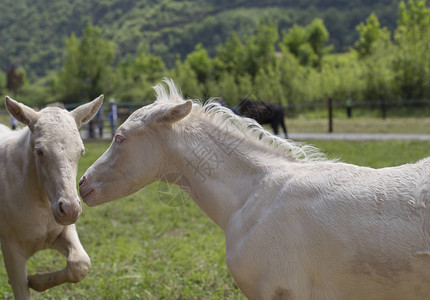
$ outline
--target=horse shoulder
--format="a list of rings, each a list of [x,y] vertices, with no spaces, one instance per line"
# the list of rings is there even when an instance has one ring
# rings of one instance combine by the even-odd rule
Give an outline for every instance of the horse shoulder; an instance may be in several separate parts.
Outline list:
[[[285,284],[289,282],[291,287],[300,281],[306,281],[306,275],[299,272],[303,263],[301,256],[307,243],[305,236],[301,234],[301,227],[304,223],[300,212],[298,212],[296,204],[285,199],[284,189],[288,189],[292,176],[277,172],[273,172],[269,177],[262,180],[261,184],[256,187],[251,196],[233,218],[234,219],[226,231],[226,262],[234,278],[246,295],[256,295],[257,291],[265,290],[263,299],[276,294],[272,289],[273,281],[283,285],[282,291],[287,291],[291,295],[298,292],[289,289]],[[254,282],[260,282],[261,286],[257,287]],[[281,291],[281,285],[278,285],[278,292]],[[295,273],[287,275],[290,271]],[[290,280],[284,280],[287,276]],[[287,271],[284,266],[288,266]]]

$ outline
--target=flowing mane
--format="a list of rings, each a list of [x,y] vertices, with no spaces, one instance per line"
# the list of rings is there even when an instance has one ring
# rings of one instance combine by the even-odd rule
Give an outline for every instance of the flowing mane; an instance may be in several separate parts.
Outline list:
[[[313,146],[304,143],[300,143],[278,137],[265,129],[253,119],[241,117],[233,113],[229,108],[221,106],[218,102],[216,98],[211,98],[203,104],[200,100],[192,99],[193,103],[193,113],[207,116],[207,119],[215,125],[220,126],[227,123],[248,137],[264,145],[279,155],[292,160],[311,161],[328,161],[326,155]],[[167,86],[159,84],[154,87],[157,97],[157,102],[179,102],[184,101],[181,91],[174,83],[172,79],[163,79]]]

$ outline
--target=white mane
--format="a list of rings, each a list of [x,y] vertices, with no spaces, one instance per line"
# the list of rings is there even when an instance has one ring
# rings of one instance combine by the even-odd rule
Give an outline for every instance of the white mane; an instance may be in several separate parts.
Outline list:
[[[235,114],[228,108],[222,106],[218,103],[216,98],[211,98],[203,105],[199,100],[191,99],[194,103],[193,112],[199,114],[206,115],[210,121],[219,126],[227,122],[239,131],[246,135],[246,136],[267,146],[278,154],[290,159],[296,159],[304,161],[326,161],[327,159],[324,153],[320,152],[316,147],[302,143],[294,142],[290,140],[280,138],[265,129],[253,119],[241,117]],[[175,85],[172,79],[163,79],[169,88],[162,84],[158,84],[153,88],[156,92],[158,102],[179,102],[184,101],[181,91]]]

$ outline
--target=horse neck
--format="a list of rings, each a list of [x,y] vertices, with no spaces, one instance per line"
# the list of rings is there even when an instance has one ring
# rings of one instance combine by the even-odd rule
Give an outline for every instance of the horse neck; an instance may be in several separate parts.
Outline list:
[[[275,156],[267,156],[263,149],[256,148],[256,143],[249,139],[245,135],[225,126],[217,126],[206,121],[200,121],[184,128],[179,137],[172,137],[172,153],[167,154],[166,157],[173,157],[164,171],[161,180],[171,182],[177,182],[193,199],[208,216],[219,226],[224,230],[232,216],[243,204],[249,197],[253,190],[276,164]],[[183,143],[178,147],[178,138],[182,138]]]
[[[26,190],[30,191],[33,186],[38,194],[42,195],[44,188],[35,188],[41,186],[38,181],[37,176],[37,172],[33,154],[31,150],[33,141],[31,132],[28,127],[23,128],[17,135],[17,136],[9,140],[9,143],[6,152],[8,159],[8,164],[13,164],[15,171],[10,173],[11,176],[16,177],[14,182],[21,182],[26,185]],[[30,192],[34,193],[34,191]]]

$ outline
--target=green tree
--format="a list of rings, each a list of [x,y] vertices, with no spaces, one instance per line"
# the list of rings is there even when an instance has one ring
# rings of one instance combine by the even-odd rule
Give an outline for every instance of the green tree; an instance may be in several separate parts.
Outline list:
[[[244,75],[244,60],[245,50],[243,45],[237,34],[233,33],[233,35],[227,39],[225,43],[218,46],[217,49],[217,55],[214,59],[214,67],[215,77],[218,79],[221,73],[226,72],[231,73],[237,75]]]
[[[217,97],[221,97],[226,102],[228,106],[233,106],[238,103],[239,97],[240,97],[239,92],[238,86],[235,81],[235,75],[225,72],[220,76],[219,82],[215,82],[209,85],[209,93],[213,96]]]
[[[313,49],[310,43],[306,42],[306,43],[301,44],[298,50],[298,52],[297,57],[302,65],[307,66],[314,66],[319,65],[319,59],[320,59]]]
[[[421,99],[430,97],[430,84],[428,79],[430,75],[430,9],[426,7],[426,0],[410,0],[407,5],[403,2],[400,3],[398,26],[394,35],[397,46],[393,66],[395,74],[395,85],[399,87],[399,92],[402,98],[407,99]]]
[[[285,97],[284,93],[278,72],[274,66],[271,66],[266,68],[261,68],[257,74],[255,81],[256,92],[259,100],[266,101],[274,103],[284,104]]]
[[[326,101],[329,97],[341,105],[344,105],[346,100],[352,98],[356,102],[362,100],[362,94],[365,87],[363,71],[363,61],[358,59],[357,55],[352,50],[347,53],[329,55],[324,58],[317,85],[317,94],[313,96],[320,101]],[[319,99],[317,98],[319,93],[321,95]]]
[[[282,87],[284,96],[283,103],[285,106],[287,103],[290,109],[294,110],[294,106],[298,103],[308,101],[308,100],[303,90],[308,84],[307,80],[307,68],[301,65],[297,57],[289,51],[289,50],[286,46],[282,46],[282,57],[279,62],[278,69],[279,82]]]
[[[326,44],[329,38],[329,34],[323,23],[322,19],[316,18],[308,26],[304,27],[296,25],[286,33],[284,33],[282,44],[293,54],[297,57],[302,65],[309,65],[315,67],[320,67],[323,56],[328,50]]]
[[[139,51],[134,55],[128,55],[125,60],[122,61],[119,66],[122,72],[121,75],[129,77],[136,81],[143,75],[145,75],[149,81],[154,83],[160,80],[167,70],[163,61],[160,57],[153,55],[149,53],[148,48],[146,44],[142,44],[139,48]]]
[[[276,62],[275,45],[278,40],[278,27],[276,23],[266,21],[262,19],[256,29],[255,34],[250,36],[245,40],[244,59],[244,72],[250,74],[254,79],[259,69],[274,65]]]
[[[355,48],[360,58],[368,56],[374,51],[375,44],[379,43],[383,43],[388,44],[390,41],[390,34],[389,30],[385,27],[381,27],[381,26],[377,17],[373,12],[367,19],[365,24],[361,23],[357,26],[357,30],[359,34],[359,40],[355,44]]]
[[[362,92],[363,98],[378,103],[382,101],[392,100],[396,95],[393,82],[394,78],[391,65],[393,57],[391,52],[384,50],[386,49],[379,48],[373,55],[368,57],[362,61],[364,69],[363,76],[365,87]]]
[[[326,44],[329,39],[329,34],[324,24],[322,19],[316,18],[306,27],[307,35],[307,40],[317,57],[317,61],[314,65],[320,68],[322,58],[327,49]]]
[[[74,34],[66,41],[66,51],[63,65],[59,75],[58,88],[60,95],[60,100],[66,103],[76,102],[85,99],[92,99],[103,93],[109,92],[109,80],[113,74],[112,67],[115,56],[115,47],[114,43],[106,39],[102,38],[100,29],[89,24],[84,30],[82,38],[78,39]]]
[[[19,99],[23,99],[21,100],[28,105],[38,107],[42,107],[49,103],[55,102],[55,94],[50,87],[49,82],[49,78],[50,77],[46,76],[34,82],[24,84],[19,94]]]
[[[210,73],[212,70],[212,62],[206,51],[200,43],[195,46],[194,51],[187,55],[186,60],[185,58],[185,63],[189,65],[196,75],[198,80],[200,84],[204,84],[208,80]]]
[[[179,56],[176,61],[175,67],[171,70],[170,75],[177,85],[180,87],[184,97],[187,98],[202,98],[203,94],[204,87],[200,84],[194,71],[189,64],[181,62]]]
[[[306,43],[307,43],[308,38],[307,37],[307,33],[304,27],[296,25],[295,25],[286,33],[284,33],[283,42],[283,43],[291,53],[295,55],[297,57],[299,57],[299,50],[302,45]]]
[[[393,91],[393,81],[392,62],[394,58],[393,53],[395,53],[396,49],[391,42],[390,33],[386,27],[381,27],[376,14],[372,13],[367,19],[365,24],[362,23],[356,27],[359,34],[359,39],[355,44],[355,50],[360,60],[360,64],[362,71],[362,81],[364,85],[360,96],[367,101],[372,101],[378,104],[384,101],[392,99],[396,95]]]
[[[27,83],[26,74],[25,70],[21,67],[17,67],[13,64],[8,70],[6,74],[6,86],[7,90],[11,92],[13,96],[18,96],[22,89],[25,84]]]
[[[245,98],[249,98],[250,94],[254,93],[255,86],[254,85],[251,76],[248,74],[244,74],[237,79],[237,80],[239,96],[239,99],[235,100],[238,102],[233,102],[234,105],[238,104],[240,99]]]
[[[403,0],[399,6],[399,12],[398,25],[395,36],[397,40],[404,38],[415,40],[419,40],[429,36],[427,35],[430,25],[430,11],[426,4],[426,0],[409,0],[407,5]]]
[[[153,55],[148,52],[148,48],[144,43],[139,47],[139,51],[134,55],[129,55],[123,60],[119,64],[117,68],[117,85],[114,93],[116,98],[120,99],[125,102],[141,101],[145,101],[153,98],[154,92],[152,88],[155,84],[159,82],[166,73],[166,68],[161,58]]]

